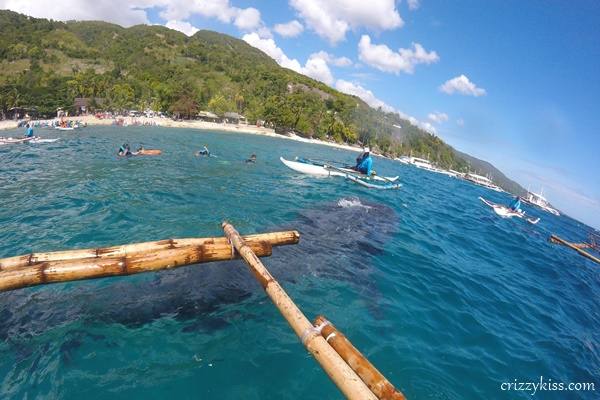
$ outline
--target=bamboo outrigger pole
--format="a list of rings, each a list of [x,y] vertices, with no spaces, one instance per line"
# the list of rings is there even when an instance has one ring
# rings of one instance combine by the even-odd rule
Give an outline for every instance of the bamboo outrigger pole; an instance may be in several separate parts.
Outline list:
[[[600,264],[600,258],[598,258],[587,252],[567,241],[553,234],[552,234],[550,238],[550,241],[566,246],[576,251],[581,255],[599,264]]]
[[[251,247],[243,240],[233,226],[227,222],[223,222],[222,226],[225,233],[235,248],[244,259],[252,272],[265,291],[301,340],[307,349],[315,358],[333,381],[348,399],[364,400],[377,398],[360,378],[320,334],[319,329],[315,328],[278,283],[272,276],[253,251]]]
[[[146,252],[167,249],[172,249],[181,248],[189,246],[198,246],[206,244],[218,244],[229,245],[228,239],[222,237],[214,237],[210,238],[188,238],[172,239],[98,248],[83,249],[53,252],[36,253],[0,259],[0,272],[25,266],[30,266],[40,262],[55,261],[62,261],[89,258],[113,258],[129,256]],[[296,231],[283,231],[243,236],[244,240],[249,243],[262,242],[269,242],[272,246],[276,246],[292,244],[297,244],[299,240],[299,233]]]
[[[0,292],[43,284],[115,276],[128,275],[179,267],[194,264],[217,261],[224,261],[239,258],[231,244],[224,238],[212,238],[210,239],[190,239],[191,243],[197,240],[204,241],[203,244],[171,248],[164,248],[162,242],[154,242],[111,248],[121,250],[89,258],[85,258],[86,254],[95,254],[93,250],[78,250],[72,252],[45,253],[45,258],[52,261],[37,262],[31,265],[3,264],[0,270]],[[259,256],[270,256],[272,252],[272,246],[277,245],[298,243],[299,234],[295,231],[284,233],[279,233],[274,236],[266,235],[254,235],[250,237],[249,246]],[[65,255],[67,259],[56,259],[58,254]],[[131,248],[139,250],[130,254],[128,252]],[[271,242],[260,239],[273,239]],[[10,260],[20,259],[22,257],[15,257]],[[104,257],[109,254],[114,256]]]
[[[349,340],[329,321],[324,316],[318,316],[314,322],[314,326],[321,326],[321,334],[325,339],[336,351],[342,358],[357,374],[367,385],[374,394],[381,400],[406,400],[405,396],[392,385],[359,350],[355,348]]]

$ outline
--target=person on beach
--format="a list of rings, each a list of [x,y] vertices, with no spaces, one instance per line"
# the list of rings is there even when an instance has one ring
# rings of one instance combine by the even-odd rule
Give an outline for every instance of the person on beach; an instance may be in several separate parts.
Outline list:
[[[509,209],[515,212],[521,211],[520,210],[521,204],[519,196],[515,196],[515,197],[509,206]]]
[[[122,144],[124,145],[120,146],[118,153],[119,156],[128,156],[132,155],[129,144]]]
[[[246,160],[246,163],[254,163],[256,162],[256,158],[257,158],[255,154],[252,154],[249,159]]]
[[[357,163],[353,169],[366,175],[370,176],[372,172],[372,166],[373,162],[372,158],[370,154],[370,149],[367,147],[365,147],[362,154],[357,158]]]
[[[24,136],[27,138],[33,138],[34,134],[33,127],[28,123],[26,126],[26,132]]]
[[[210,156],[210,152],[206,145],[204,145],[204,148],[196,153],[196,156]]]

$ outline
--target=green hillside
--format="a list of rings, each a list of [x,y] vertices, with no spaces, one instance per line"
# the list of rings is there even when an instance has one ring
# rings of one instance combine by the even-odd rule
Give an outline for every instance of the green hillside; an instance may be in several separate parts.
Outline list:
[[[409,154],[427,156],[442,167],[464,170],[469,166],[462,157],[440,139],[412,125],[395,114],[373,109],[359,98],[341,93],[322,83],[282,67],[261,51],[236,38],[210,31],[200,31],[191,37],[165,27],[143,25],[126,28],[103,22],[60,22],[34,18],[8,11],[0,11],[0,113],[5,114],[12,106],[37,107],[40,116],[53,116],[57,108],[72,109],[74,97],[101,98],[104,110],[150,109],[176,114],[185,118],[192,117],[200,110],[209,110],[221,115],[228,110],[243,113],[251,123],[259,119],[272,123],[278,131],[294,131],[300,135],[343,142],[368,144],[389,155]]]

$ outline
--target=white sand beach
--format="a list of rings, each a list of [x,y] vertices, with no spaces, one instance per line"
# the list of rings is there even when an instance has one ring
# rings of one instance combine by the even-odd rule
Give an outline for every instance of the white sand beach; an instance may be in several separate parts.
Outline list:
[[[323,145],[358,152],[362,150],[361,146],[353,145],[343,144],[315,139],[304,138],[293,134],[287,135],[278,134],[271,128],[259,127],[252,125],[240,124],[215,123],[196,120],[188,120],[176,121],[168,118],[122,117],[123,123],[128,126],[136,125],[145,126],[156,126],[193,129],[261,135],[286,139],[307,143]],[[115,125],[115,119],[101,119],[91,115],[66,118],[69,120],[79,121],[90,126],[100,125],[109,126]],[[0,130],[17,129],[17,121],[11,120],[2,120],[0,123]]]

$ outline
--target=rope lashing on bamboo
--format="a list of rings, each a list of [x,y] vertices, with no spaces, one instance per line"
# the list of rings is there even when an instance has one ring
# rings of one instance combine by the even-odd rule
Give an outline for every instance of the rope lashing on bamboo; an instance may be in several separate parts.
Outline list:
[[[319,316],[314,320],[314,325],[318,327],[323,327],[320,330],[327,343],[331,346],[363,381],[376,396],[382,400],[406,400],[404,395],[393,386],[358,349],[356,349],[348,339],[331,323],[324,316]]]
[[[302,334],[300,338],[302,343],[306,346],[307,341],[313,337],[313,336],[317,336],[321,335],[321,332],[324,327],[328,324],[329,324],[329,321],[325,321],[325,322],[317,326],[316,327],[312,325],[305,330]]]

